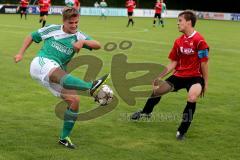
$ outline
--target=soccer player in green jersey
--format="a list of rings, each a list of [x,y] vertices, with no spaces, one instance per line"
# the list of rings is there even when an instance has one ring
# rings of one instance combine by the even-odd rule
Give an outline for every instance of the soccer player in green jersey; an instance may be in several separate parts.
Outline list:
[[[68,108],[64,114],[64,121],[63,128],[60,135],[59,143],[69,148],[75,148],[75,145],[71,141],[69,137],[74,125],[78,115],[79,105],[79,98],[76,91],[79,90],[86,91],[84,90],[89,90],[91,95],[105,82],[109,75],[107,74],[99,79],[92,82],[87,82],[71,75],[66,73],[66,67],[69,62],[77,51],[78,52],[83,48],[94,49],[96,50],[102,48],[99,42],[94,40],[90,37],[83,33],[78,31],[79,13],[75,8],[65,8],[63,11],[63,25],[52,25],[42,28],[28,36],[24,40],[23,44],[18,53],[14,58],[16,63],[22,60],[25,51],[33,42],[38,43],[44,40],[44,43],[37,56],[32,60],[30,68],[30,73],[33,79],[38,81],[56,96],[61,98],[68,104]]]
[[[104,18],[106,19],[106,7],[108,6],[106,2],[104,1],[106,0],[102,0],[100,3],[101,13],[101,18],[105,17]]]
[[[167,11],[166,4],[162,1],[164,0],[160,0],[161,4],[162,4],[161,17],[162,27],[164,27],[164,18],[167,13]]]

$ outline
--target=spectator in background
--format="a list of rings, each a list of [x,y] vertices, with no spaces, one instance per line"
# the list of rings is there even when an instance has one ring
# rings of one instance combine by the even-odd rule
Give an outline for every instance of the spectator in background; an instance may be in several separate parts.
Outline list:
[[[94,4],[94,7],[97,8],[100,6],[97,0]]]
[[[20,7],[18,7],[18,11],[19,9],[21,20],[24,13],[25,16],[25,21],[27,18],[27,10],[29,3],[29,1],[27,0],[20,0]]]
[[[162,4],[162,10],[161,15],[162,27],[164,27],[164,15],[167,14],[167,9],[166,4],[162,1],[164,0],[160,0],[160,1]]]
[[[51,0],[39,0],[38,3],[40,10],[40,18],[39,23],[42,23],[42,27],[44,27],[46,23],[46,21],[48,14],[51,4]]]
[[[103,16],[106,20],[106,7],[108,6],[105,0],[103,0],[100,2],[101,14],[101,18],[103,18]]]
[[[128,13],[128,22],[127,26],[128,28],[131,22],[133,27],[134,23],[132,16],[133,16],[134,9],[136,8],[136,2],[133,0],[127,0],[126,2],[126,6]]]
[[[78,10],[79,12],[80,8],[80,4],[79,0],[65,0],[65,5],[68,7],[72,7]]]

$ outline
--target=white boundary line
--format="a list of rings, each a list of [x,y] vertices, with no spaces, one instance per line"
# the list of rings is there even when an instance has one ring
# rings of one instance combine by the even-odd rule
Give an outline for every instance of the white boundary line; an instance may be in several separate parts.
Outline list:
[[[98,37],[110,39],[119,39],[124,40],[126,39],[138,42],[154,44],[163,45],[172,46],[173,44],[167,42],[159,41],[146,40],[142,39],[130,38],[119,36],[108,36],[98,35],[94,35],[94,37]],[[113,33],[117,34],[129,32],[130,33],[145,32],[149,32],[148,28],[143,30],[135,31],[131,31],[113,32],[90,32],[88,33],[99,34],[97,33],[108,34],[106,33],[113,34]],[[212,49],[216,50],[229,52],[236,53],[240,53],[240,49],[232,49],[224,48],[212,47],[210,46],[211,51]],[[0,26],[6,27],[19,28],[23,28],[32,29],[32,27],[21,26],[7,25],[0,24]],[[21,31],[10,31],[2,30],[2,32],[12,33],[21,35],[25,34]],[[1,29],[0,31],[1,33]]]

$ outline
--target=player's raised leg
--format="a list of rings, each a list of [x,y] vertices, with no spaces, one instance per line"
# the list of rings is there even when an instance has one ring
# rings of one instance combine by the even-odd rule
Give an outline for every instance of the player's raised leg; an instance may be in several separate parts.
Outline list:
[[[93,95],[96,90],[106,81],[109,76],[109,74],[107,74],[100,78],[92,82],[87,82],[81,79],[71,75],[72,74],[67,74],[66,72],[59,68],[55,68],[50,74],[49,79],[52,83],[56,83],[60,84],[63,88],[73,90],[82,90],[80,91],[90,90],[90,94]]]
[[[150,118],[154,107],[158,104],[161,99],[162,96],[172,91],[173,89],[173,85],[169,82],[165,81],[161,81],[161,84],[159,84],[154,87],[153,88],[153,92],[149,98],[148,97],[147,101],[144,106],[143,109],[132,114],[131,119],[134,120],[138,120],[143,117]]]

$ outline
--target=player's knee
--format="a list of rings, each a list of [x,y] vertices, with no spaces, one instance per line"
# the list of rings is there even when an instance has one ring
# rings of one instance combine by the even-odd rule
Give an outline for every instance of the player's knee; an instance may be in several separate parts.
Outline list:
[[[78,111],[79,110],[79,106],[80,98],[77,96],[71,96],[71,98],[69,98],[70,102],[70,108],[75,111]]]
[[[188,97],[188,101],[191,102],[196,102],[198,98],[198,96],[194,94],[189,94]]]
[[[72,96],[71,100],[72,98],[72,104],[79,105],[80,100],[79,96],[75,95],[77,96]]]

